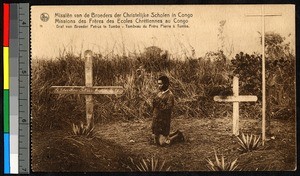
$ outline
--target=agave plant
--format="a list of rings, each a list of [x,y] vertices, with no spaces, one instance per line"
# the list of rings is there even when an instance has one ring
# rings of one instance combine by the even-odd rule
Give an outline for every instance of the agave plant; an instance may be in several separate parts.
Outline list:
[[[164,159],[161,163],[159,160],[160,159],[154,159],[154,157],[151,157],[151,159],[143,159],[137,163],[134,162],[132,158],[130,158],[131,161],[135,169],[133,169],[129,168],[134,171],[135,170],[137,170],[143,172],[147,172],[164,171],[170,171],[170,165],[169,167],[165,165],[165,161]]]
[[[93,133],[94,127],[89,129],[90,128],[87,128],[81,121],[80,125],[77,125],[73,123],[72,126],[73,134],[78,135],[85,135],[86,137],[90,137]]]
[[[241,147],[239,150],[243,152],[249,152],[255,150],[257,150],[259,147],[261,143],[260,142],[260,136],[256,137],[258,136],[251,134],[250,135],[242,133],[241,135],[241,139],[240,137],[237,137],[238,141],[238,142]]]
[[[238,166],[237,163],[237,159],[235,159],[235,160],[231,162],[232,161],[227,162],[225,161],[225,157],[222,155],[220,159],[219,158],[216,153],[216,151],[214,151],[215,157],[215,162],[211,161],[208,157],[206,160],[208,164],[206,165],[209,170],[214,171],[232,171],[236,170],[237,166]]]

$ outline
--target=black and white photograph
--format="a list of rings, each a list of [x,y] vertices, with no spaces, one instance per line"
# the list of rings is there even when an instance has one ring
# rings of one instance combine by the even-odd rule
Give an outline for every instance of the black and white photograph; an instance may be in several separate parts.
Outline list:
[[[31,84],[31,168],[33,172],[149,172],[216,171],[295,171],[297,167],[296,124],[296,77],[295,6],[285,4],[249,5],[81,5],[47,5],[31,6],[30,18]]]

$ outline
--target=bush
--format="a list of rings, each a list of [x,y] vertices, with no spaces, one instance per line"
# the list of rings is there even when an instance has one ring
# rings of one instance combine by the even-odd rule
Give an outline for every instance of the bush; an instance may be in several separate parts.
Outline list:
[[[292,110],[295,105],[295,57],[291,55],[287,58],[281,58],[272,60],[266,57],[266,86],[267,108],[268,115],[279,118],[284,118],[279,116],[277,112],[285,111],[292,112],[287,116],[294,117],[294,110]],[[242,52],[235,56],[235,57],[232,61],[232,76],[238,75],[240,83],[240,94],[249,95],[254,95],[258,96],[258,101],[261,102],[262,96],[262,73],[261,69],[262,62],[261,55],[253,54],[254,55],[245,54]]]
[[[224,116],[224,112],[231,112],[231,104],[222,105],[213,101],[213,97],[217,95],[232,95],[231,84],[232,86],[232,78],[235,74],[239,74],[240,82],[240,94],[253,95],[260,97],[261,85],[261,76],[260,71],[261,59],[259,55],[255,54],[251,55],[239,53],[230,63],[221,51],[207,53],[204,58],[187,58],[183,59],[175,58],[171,58],[168,52],[154,46],[146,48],[144,53],[133,55],[128,57],[115,55],[105,56],[95,53],[93,61],[93,86],[124,86],[125,93],[121,95],[94,95],[94,116],[95,122],[103,122],[117,120],[128,120],[136,118],[147,118],[151,117],[151,104],[156,88],[156,80],[162,74],[167,75],[170,79],[171,85],[170,89],[175,94],[175,105],[173,113],[174,117],[180,116],[197,118],[216,117],[220,117]],[[34,127],[42,129],[60,128],[85,121],[85,97],[81,95],[58,95],[50,94],[49,88],[52,86],[81,86],[85,85],[84,67],[84,60],[78,56],[69,53],[52,60],[45,60],[41,58],[32,61],[32,80],[31,84],[32,96],[32,114]],[[268,98],[268,104],[272,104],[276,103],[272,110],[273,114],[278,115],[283,114],[280,112],[289,112],[293,115],[295,99],[295,79],[294,74],[295,58],[290,54],[290,58],[286,58],[267,62],[268,75],[277,75],[275,87],[279,87],[271,94],[279,97]],[[246,110],[242,110],[241,114],[251,118],[259,115],[253,112],[259,112],[260,107],[256,104]],[[141,75],[138,79],[137,68],[141,71]],[[250,107],[245,103],[240,106],[245,106]]]
[[[161,161],[158,159],[153,158],[155,157],[151,157],[151,159],[143,159],[142,157],[141,161],[137,162],[138,163],[134,162],[132,158],[130,158],[132,164],[131,168],[130,166],[127,167],[129,167],[131,171],[148,172],[155,172],[170,171],[171,167],[165,165],[165,160]]]
[[[220,159],[219,158],[217,154],[216,155],[216,151],[214,151],[215,161],[215,162],[212,161],[208,158],[206,159],[207,163],[207,168],[211,171],[235,171],[238,165],[237,164],[237,159],[236,159],[233,161],[225,161],[225,157],[222,155]]]
[[[241,137],[237,137],[238,141],[238,145],[239,144],[241,148],[239,150],[243,152],[250,152],[254,150],[257,150],[260,146],[261,145],[260,140],[260,136],[256,137],[258,136],[252,134],[248,135],[247,133],[245,136],[243,132],[241,135]]]

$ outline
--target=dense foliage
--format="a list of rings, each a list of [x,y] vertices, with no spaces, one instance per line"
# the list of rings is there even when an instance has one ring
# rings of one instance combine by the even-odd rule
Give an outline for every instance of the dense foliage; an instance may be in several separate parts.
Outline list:
[[[238,75],[240,79],[240,94],[255,95],[259,97],[259,103],[243,103],[241,107],[241,116],[254,118],[260,117],[261,85],[261,56],[255,53],[251,55],[241,52],[232,59],[227,58],[222,51],[209,52],[202,58],[189,58],[181,59],[171,58],[169,53],[155,46],[150,46],[142,53],[130,56],[120,56],[116,55],[105,57],[96,53],[93,59],[93,86],[104,86],[119,85],[124,86],[126,92],[122,95],[94,95],[94,114],[96,122],[102,122],[122,119],[126,120],[151,117],[151,108],[152,97],[156,90],[156,80],[161,73],[167,75],[171,81],[171,89],[176,97],[173,117],[180,116],[198,118],[215,118],[225,116],[231,116],[232,110],[232,103],[217,103],[212,100],[214,95],[231,95],[232,76]],[[71,53],[52,60],[44,60],[40,58],[32,61],[32,81],[31,86],[32,94],[32,115],[35,127],[46,128],[60,128],[66,125],[71,128],[71,124],[85,121],[85,97],[78,95],[55,95],[50,93],[49,88],[53,86],[77,86],[85,84],[84,71],[84,59]],[[295,109],[295,57],[290,53],[285,55],[281,53],[288,53],[289,48],[284,45],[284,52],[280,52],[280,58],[268,54],[266,66],[269,93],[268,102],[272,107],[273,115],[282,119],[284,115],[293,116]],[[283,41],[275,44],[273,48],[283,45]],[[268,47],[268,52],[272,52],[272,47]],[[242,107],[247,105],[247,110]]]
[[[290,48],[289,43],[284,42],[285,38],[276,33],[271,32],[266,34],[266,64],[266,89],[267,107],[267,111],[269,118],[275,117],[276,118],[294,118],[295,112],[295,98],[296,88],[295,90],[296,62],[295,57],[292,52]],[[261,93],[256,93],[262,91],[262,56],[255,53],[251,55],[241,52],[238,54],[236,54],[235,58],[231,60],[232,64],[232,75],[237,75],[240,79],[240,94],[251,95],[256,95],[259,97],[259,101],[261,101],[262,95]]]

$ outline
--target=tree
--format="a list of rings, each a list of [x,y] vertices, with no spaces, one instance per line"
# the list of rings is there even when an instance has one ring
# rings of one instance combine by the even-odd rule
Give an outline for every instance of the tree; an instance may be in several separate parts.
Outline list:
[[[152,46],[145,48],[145,49],[144,53],[146,57],[151,58],[156,58],[160,57],[160,55],[163,51],[162,49],[156,46]]]
[[[286,38],[282,36],[278,33],[272,32],[266,32],[265,37],[265,50],[266,58],[272,60],[277,60],[283,58],[288,58],[291,54],[290,43],[287,43],[285,42]]]
[[[151,46],[144,49],[146,50],[142,53],[142,56],[140,60],[141,63],[147,71],[153,71],[157,72],[165,70],[169,68],[169,55],[168,51],[165,51],[160,48],[156,46]]]
[[[267,32],[265,36],[266,60],[266,89],[267,105],[266,109],[267,115],[267,133],[271,134],[270,133],[270,128],[271,118],[275,117],[278,118],[293,117],[294,113],[295,91],[295,57],[290,48],[290,44],[285,42],[286,38],[277,33],[271,32]],[[261,92],[261,55],[255,53],[251,55],[240,52],[235,57],[232,61],[233,69],[233,75],[239,74],[241,85],[241,94],[253,94],[258,96],[261,102],[261,94],[258,92]]]

